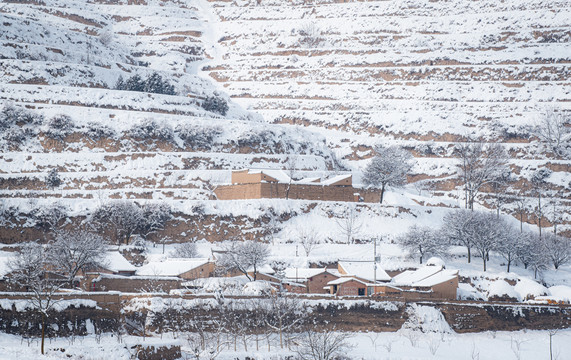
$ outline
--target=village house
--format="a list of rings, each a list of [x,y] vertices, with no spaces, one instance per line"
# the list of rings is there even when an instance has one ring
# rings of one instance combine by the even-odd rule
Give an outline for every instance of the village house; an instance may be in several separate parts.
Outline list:
[[[214,190],[218,200],[258,199],[267,198],[295,199],[329,201],[358,202],[379,202],[379,193],[353,187],[352,174],[342,174],[323,180],[318,177],[311,177],[298,180],[293,180],[284,170],[262,169],[245,169],[232,171],[230,185],[220,185]]]
[[[440,264],[428,264],[416,270],[408,270],[394,277],[390,285],[401,290],[401,293],[404,297],[448,299],[452,300],[457,298],[458,281],[458,270],[446,270],[444,266]]]
[[[379,265],[372,261],[338,261],[338,268],[339,278],[326,283],[325,288],[327,292],[333,295],[344,296],[360,296],[371,295],[374,291],[375,286],[378,286],[379,284],[388,282],[392,279]]]
[[[285,275],[283,283],[288,292],[301,293],[325,294],[329,292],[325,288],[326,284],[331,281],[339,278],[339,274],[335,269],[317,268],[289,268],[285,270]]]

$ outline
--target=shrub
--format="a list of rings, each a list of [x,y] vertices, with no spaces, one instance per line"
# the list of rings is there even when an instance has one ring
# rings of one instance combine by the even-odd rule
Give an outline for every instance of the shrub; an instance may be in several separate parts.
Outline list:
[[[28,125],[40,125],[44,120],[42,115],[33,112],[13,105],[9,104],[4,107],[0,113],[0,131],[5,130],[13,126],[18,126],[22,127]]]
[[[112,138],[115,134],[114,130],[107,126],[101,123],[93,122],[89,122],[84,130],[85,135],[90,139],[96,141],[105,138]]]
[[[223,133],[222,129],[217,126],[211,126],[203,127],[197,126],[193,124],[185,124],[181,126],[179,125],[176,130],[179,136],[185,143],[193,148],[204,148],[211,149],[216,137]]]
[[[172,127],[165,123],[158,123],[152,119],[146,119],[141,122],[141,124],[133,126],[129,131],[129,135],[135,138],[142,140],[152,139],[153,140],[172,141],[174,137],[174,133]]]
[[[70,116],[61,114],[55,116],[51,118],[47,121],[47,128],[45,134],[49,137],[58,140],[64,140],[66,136],[70,134],[73,130],[74,124]]]
[[[224,116],[228,113],[229,107],[226,100],[218,96],[214,95],[215,96],[210,96],[205,99],[202,104],[202,108],[208,111],[220,114],[220,115]]]
[[[155,72],[145,80],[137,74],[125,80],[120,75],[115,85],[115,90],[121,90],[143,92],[171,95],[175,95],[176,93],[173,85],[171,85],[168,81],[163,79],[162,76]]]

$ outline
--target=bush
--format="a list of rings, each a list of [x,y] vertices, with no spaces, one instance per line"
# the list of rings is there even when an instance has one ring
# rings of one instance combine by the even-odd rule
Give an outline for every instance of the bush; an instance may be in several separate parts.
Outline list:
[[[115,134],[114,130],[107,126],[101,123],[93,122],[89,122],[86,127],[84,131],[85,135],[90,139],[96,141],[105,138],[112,138]]]
[[[172,141],[174,137],[174,133],[172,127],[165,123],[158,123],[152,119],[143,120],[141,124],[133,126],[129,131],[129,135],[135,138],[142,140],[152,139],[153,140]]]
[[[155,72],[145,80],[138,75],[134,75],[125,81],[122,76],[119,77],[115,85],[115,90],[121,90],[143,92],[162,94],[169,95],[176,95],[175,91],[174,86],[170,84],[167,80],[163,80],[162,76]]]
[[[181,139],[189,146],[193,148],[202,148],[211,149],[216,137],[223,133],[222,129],[217,126],[213,126],[201,127],[191,124],[186,124],[177,126],[176,131]]]
[[[47,121],[47,128],[45,134],[49,137],[58,140],[64,140],[66,136],[70,134],[73,130],[74,124],[70,116],[61,114],[53,117]]]
[[[4,107],[0,113],[0,131],[6,130],[14,126],[18,126],[23,127],[29,125],[39,125],[43,123],[43,116],[22,108],[17,107],[11,104],[9,104]]]
[[[210,96],[206,98],[202,104],[202,108],[208,111],[220,114],[220,115],[224,116],[228,113],[229,107],[226,100],[218,96],[214,95],[215,96]]]

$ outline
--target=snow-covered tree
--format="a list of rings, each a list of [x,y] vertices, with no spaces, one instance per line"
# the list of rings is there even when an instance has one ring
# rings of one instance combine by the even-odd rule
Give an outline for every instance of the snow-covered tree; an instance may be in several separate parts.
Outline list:
[[[452,244],[464,245],[467,249],[468,264],[471,262],[471,252],[473,244],[471,237],[467,236],[467,232],[472,225],[472,215],[470,211],[461,209],[449,212],[444,218],[443,224],[440,230],[440,234],[442,238]]]
[[[571,240],[568,238],[550,233],[545,233],[543,237],[543,242],[545,250],[545,254],[549,260],[556,270],[562,265],[568,263],[571,259]]]
[[[44,354],[46,322],[50,312],[59,299],[56,294],[61,287],[63,283],[50,279],[47,275],[46,270],[50,266],[49,259],[44,248],[40,245],[35,243],[28,243],[23,245],[16,255],[8,264],[10,272],[9,281],[21,288],[25,288],[28,293],[28,300],[33,309],[38,312],[41,317],[41,353]]]
[[[466,143],[457,145],[456,152],[460,160],[459,168],[460,172],[460,176],[464,186],[466,204],[466,208],[473,210],[474,202],[482,187],[495,181],[508,171],[506,163],[507,156],[503,148],[498,144]]]
[[[176,127],[176,132],[186,145],[196,149],[200,148],[210,150],[216,143],[216,138],[223,133],[223,129],[216,125],[201,126],[194,124],[181,124]]]
[[[74,231],[66,231],[58,232],[56,239],[48,248],[49,261],[53,269],[67,278],[71,287],[75,277],[79,271],[83,271],[87,268],[104,264],[105,249],[106,245],[103,237],[97,234],[83,230],[76,230]]]
[[[174,132],[172,128],[168,123],[164,122],[158,122],[153,119],[145,119],[139,123],[132,126],[128,131],[128,135],[134,138],[141,140],[153,140],[172,141],[174,137]]]
[[[507,272],[510,272],[511,264],[518,258],[518,254],[521,250],[521,247],[526,245],[520,242],[521,237],[521,233],[517,232],[512,226],[505,224],[507,226],[504,230],[504,235],[501,241],[499,241],[495,247],[495,250],[506,260]]]
[[[198,252],[197,247],[195,243],[191,241],[189,241],[180,244],[176,246],[175,251],[174,249],[170,255],[170,256],[176,258],[195,258],[198,256]]]
[[[44,179],[46,186],[52,190],[59,187],[62,183],[62,181],[56,168],[52,168],[47,174]]]
[[[101,230],[106,230],[111,231],[113,238],[119,246],[123,242],[128,245],[131,237],[131,236],[137,232],[140,228],[143,217],[143,213],[140,207],[134,202],[126,200],[119,200],[121,201],[112,202],[104,204],[96,209],[92,217],[93,222],[98,225]]]
[[[169,204],[163,202],[158,203],[148,203],[143,205],[141,209],[142,211],[142,217],[140,226],[139,231],[140,235],[144,238],[155,232],[159,231],[163,229],[167,221],[172,218],[172,210]]]
[[[418,256],[421,264],[423,263],[423,260],[433,256],[442,256],[446,254],[448,246],[445,242],[443,242],[439,234],[429,227],[413,225],[409,228],[407,232],[398,238],[398,242],[408,251],[410,255],[414,257]]]
[[[63,204],[56,202],[49,205],[38,207],[32,210],[31,215],[35,227],[44,233],[44,239],[47,240],[49,234],[57,231],[62,227],[63,227],[68,217],[68,209]]]
[[[338,359],[349,352],[351,348],[351,346],[348,341],[350,337],[350,334],[343,332],[336,332],[332,330],[326,329],[322,331],[316,331],[311,329],[306,331],[302,337],[296,352],[300,360],[331,360]]]
[[[380,189],[380,203],[383,202],[384,193],[387,187],[400,187],[405,185],[407,181],[407,174],[409,174],[414,164],[412,155],[408,151],[396,146],[385,147],[380,145],[375,148],[375,154],[366,168],[363,173],[363,182],[368,188]]]
[[[144,85],[143,91],[145,92],[161,94],[170,95],[175,95],[174,86],[167,81],[163,80],[162,76],[155,72],[150,77],[145,80]]]
[[[111,138],[115,136],[115,131],[108,126],[102,123],[92,121],[86,124],[88,125],[82,130],[86,137],[94,141],[98,141],[107,138]]]
[[[465,236],[471,238],[472,247],[477,250],[483,261],[483,271],[487,271],[487,262],[489,259],[489,253],[497,248],[498,244],[505,240],[505,230],[508,226],[503,218],[498,218],[493,214],[488,212],[474,211],[471,219],[470,226],[466,229]]]
[[[543,216],[543,207],[542,200],[545,196],[545,193],[547,189],[547,179],[552,175],[552,170],[545,168],[540,168],[531,175],[530,182],[532,186],[534,192],[537,198],[537,205],[535,208],[535,214],[537,218],[537,223],[539,230],[539,235],[541,239],[542,233],[542,227],[541,223]]]
[[[264,243],[253,241],[231,241],[229,245],[227,245],[223,248],[224,252],[218,260],[217,264],[227,271],[238,271],[244,274],[250,280],[256,281],[258,269],[265,264],[270,253],[268,245]]]
[[[567,159],[571,156],[571,116],[568,114],[550,107],[541,117],[533,129],[533,134],[538,137],[547,149],[557,156]]]

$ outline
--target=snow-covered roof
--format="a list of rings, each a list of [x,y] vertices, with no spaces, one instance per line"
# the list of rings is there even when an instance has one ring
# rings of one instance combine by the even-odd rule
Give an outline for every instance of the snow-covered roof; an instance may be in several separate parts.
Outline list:
[[[368,283],[366,282],[353,277],[348,277],[344,276],[344,277],[339,278],[331,281],[326,284],[329,285],[338,285],[352,281],[355,281],[365,285],[368,285]]]
[[[430,287],[452,280],[458,276],[458,270],[446,270],[440,265],[428,265],[415,270],[408,270],[394,277],[391,283],[392,285],[403,286]]]
[[[115,272],[129,271],[136,271],[138,268],[131,264],[122,254],[117,251],[108,251],[105,259],[106,263],[104,267],[108,270]]]
[[[320,184],[321,179],[319,178],[321,177],[306,177],[308,178],[304,178],[298,181],[296,181],[296,183],[305,184],[311,184],[315,185],[316,184]]]
[[[338,175],[323,181],[322,182],[323,185],[331,185],[343,180],[348,179],[346,178],[351,178],[352,175],[350,174],[346,174],[342,175]]]
[[[414,284],[414,286],[425,287],[429,287],[449,281],[453,279],[458,275],[458,271],[448,270],[444,270],[420,281]]]
[[[193,259],[166,259],[162,261],[152,261],[144,265],[137,270],[136,275],[143,276],[178,276],[206,264],[209,260],[206,258],[197,258]]]
[[[368,262],[364,261],[356,262],[342,261],[337,264],[345,271],[346,275],[352,275],[366,280],[372,282],[375,280],[375,265],[373,261]],[[376,281],[390,281],[391,277],[384,271],[378,263],[376,266]]]
[[[306,280],[312,277],[326,272],[330,274],[335,276],[339,276],[336,271],[332,271],[331,269],[321,268],[287,268],[284,273],[286,279],[295,280],[295,279],[302,280]]]
[[[248,174],[264,174],[269,176],[277,180],[278,182],[283,183],[288,183],[290,182],[290,178],[283,170],[275,169],[246,169],[248,170]]]
[[[402,273],[397,275],[393,278],[392,283],[400,285],[411,285],[421,281],[442,271],[442,266],[425,266],[415,270],[408,270]]]

